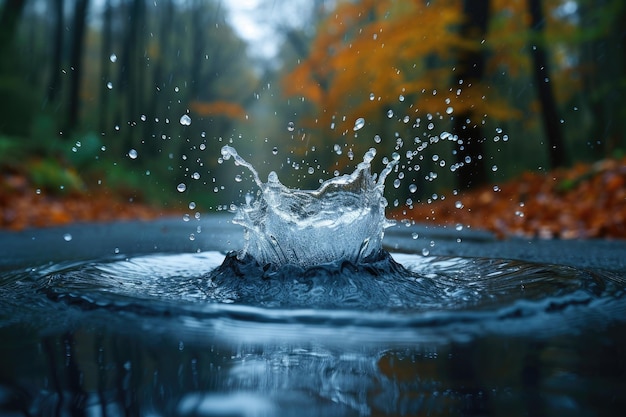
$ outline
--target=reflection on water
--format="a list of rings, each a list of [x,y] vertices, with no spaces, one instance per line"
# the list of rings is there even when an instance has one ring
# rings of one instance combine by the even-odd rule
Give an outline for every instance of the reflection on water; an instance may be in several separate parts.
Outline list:
[[[218,269],[225,256],[216,251],[196,254],[155,255],[51,265],[3,273],[0,282],[0,409],[3,415],[293,416],[396,415],[581,415],[613,413],[626,407],[626,363],[622,360],[626,341],[624,279],[565,267],[493,259],[431,258],[407,254],[392,254],[403,268],[388,260],[366,270],[348,263],[309,270],[288,269],[253,279],[238,273],[260,267],[252,263]],[[326,299],[325,309],[316,306]]]

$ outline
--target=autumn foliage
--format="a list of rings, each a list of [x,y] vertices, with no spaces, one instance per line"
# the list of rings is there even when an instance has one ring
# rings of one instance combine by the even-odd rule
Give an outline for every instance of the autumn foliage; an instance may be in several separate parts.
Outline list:
[[[464,39],[460,34],[458,28],[464,20],[461,1],[455,0],[440,0],[426,5],[421,1],[404,2],[366,0],[358,2],[344,2],[323,22],[313,43],[309,55],[283,80],[287,95],[301,96],[312,102],[319,111],[309,122],[311,126],[320,124],[325,127],[334,122],[337,132],[348,132],[357,118],[379,119],[386,109],[401,102],[415,114],[473,113],[481,118],[487,114],[496,121],[520,117],[520,112],[486,85],[478,84],[452,85],[458,50],[475,50],[491,46]]]
[[[65,194],[53,193],[32,187],[26,176],[14,172],[3,174],[0,178],[0,229],[19,230],[32,227],[43,227],[56,226],[79,222],[95,222],[125,220],[147,220],[154,219],[165,214],[173,214],[175,210],[159,208],[138,202],[133,202],[123,198],[119,195],[105,190],[80,191],[72,191]]]
[[[416,203],[412,209],[397,209],[387,214],[398,219],[412,219],[416,222],[451,227],[458,225],[491,231],[501,238],[515,236],[546,238],[626,238],[626,158],[602,160],[593,164],[579,164],[572,168],[543,173],[528,172],[509,182],[468,192]],[[108,221],[128,219],[147,220],[166,215],[181,214],[175,210],[160,208],[127,200],[108,192],[74,192],[63,195],[53,194],[43,191],[37,192],[22,175],[5,173],[0,179],[0,229],[19,230],[30,227],[45,227],[85,221]]]
[[[396,218],[410,218],[417,222],[454,226],[458,224],[478,229],[490,230],[500,237],[516,236],[546,238],[594,238],[603,237],[626,238],[626,158],[602,160],[593,164],[579,164],[568,170],[562,169],[546,173],[527,172],[516,179],[498,186],[489,186],[469,192],[417,204],[410,210],[400,210],[393,213]]]

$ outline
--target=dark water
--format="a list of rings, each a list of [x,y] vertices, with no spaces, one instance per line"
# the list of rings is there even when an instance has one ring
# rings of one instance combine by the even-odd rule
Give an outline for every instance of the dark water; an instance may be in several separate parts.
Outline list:
[[[277,269],[260,266],[250,259],[239,260],[214,250],[198,253],[109,256],[90,261],[42,262],[26,267],[5,267],[0,274],[0,415],[171,416],[223,416],[500,415],[513,416],[570,415],[621,415],[626,406],[626,289],[624,273],[490,258],[429,257],[395,253],[363,266],[345,262],[308,269],[289,266]]]

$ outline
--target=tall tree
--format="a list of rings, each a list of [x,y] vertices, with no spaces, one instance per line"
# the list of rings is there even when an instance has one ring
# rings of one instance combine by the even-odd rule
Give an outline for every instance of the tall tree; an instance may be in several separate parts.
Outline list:
[[[6,0],[0,16],[0,51],[6,51],[8,46],[13,40],[19,19],[25,5],[25,0]]]
[[[578,2],[584,41],[581,46],[583,85],[584,97],[593,116],[588,134],[596,158],[603,157],[620,148],[626,148],[626,104],[624,100],[626,93],[626,51],[623,22],[626,21],[626,4],[621,0],[584,0]]]
[[[73,24],[73,31],[70,55],[70,79],[67,123],[66,130],[71,131],[77,127],[79,116],[81,97],[81,86],[83,63],[83,53],[86,31],[86,19],[89,2],[89,0],[75,0],[75,6]]]
[[[107,131],[109,110],[109,96],[108,91],[109,89],[107,85],[110,81],[111,75],[111,62],[110,62],[112,43],[112,22],[113,8],[111,4],[111,0],[105,0],[103,14],[102,29],[101,40],[102,38],[100,64],[100,68],[99,117],[99,129],[101,133]]]
[[[548,56],[545,47],[544,29],[546,22],[543,11],[541,0],[529,0],[528,4],[530,15],[530,22],[535,41],[531,47],[531,51],[534,81],[537,91],[542,110],[542,117],[548,148],[549,163],[552,168],[560,167],[566,164],[567,159],[565,144],[560,124],[560,119],[555,98],[550,81],[550,66]]]
[[[481,82],[484,74],[485,64],[485,54],[481,47],[486,35],[489,16],[489,0],[464,0],[463,7],[465,18],[460,30],[461,37],[470,42],[466,47],[459,49],[455,74],[455,82],[453,88],[472,89]],[[477,114],[474,109],[466,107],[465,111],[455,114],[453,125],[453,132],[458,136],[457,149],[457,163],[461,167],[456,171],[458,186],[463,189],[477,186],[487,182],[486,158],[484,146],[484,137],[482,125],[482,114]]]
[[[64,0],[52,0],[54,22],[52,38],[53,47],[52,48],[52,60],[50,70],[47,98],[48,102],[53,102],[58,98],[62,86],[61,71],[63,52],[63,42],[65,29],[64,8]]]

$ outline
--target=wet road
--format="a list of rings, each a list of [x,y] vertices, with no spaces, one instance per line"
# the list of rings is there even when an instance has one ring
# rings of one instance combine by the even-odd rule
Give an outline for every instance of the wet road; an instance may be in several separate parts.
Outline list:
[[[180,253],[210,250],[239,249],[243,246],[242,228],[231,223],[232,213],[204,215],[200,220],[192,219],[186,222],[179,218],[167,218],[145,222],[141,221],[71,225],[44,229],[34,229],[17,232],[0,232],[0,268],[31,265],[52,262],[100,258],[117,254]],[[501,258],[555,264],[617,272],[626,272],[626,240],[545,240],[516,238],[499,240],[488,232],[465,229],[460,231],[450,228],[417,225],[409,227],[400,224],[386,230],[384,244],[392,252],[422,253],[424,249],[429,255]]]

